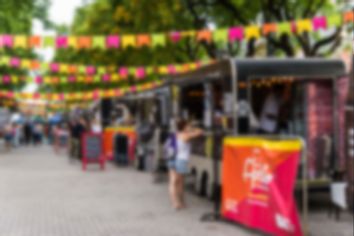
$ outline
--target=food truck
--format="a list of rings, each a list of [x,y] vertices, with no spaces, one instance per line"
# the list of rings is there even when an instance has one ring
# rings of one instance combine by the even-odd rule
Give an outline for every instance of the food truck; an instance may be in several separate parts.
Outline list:
[[[300,136],[306,141],[307,149],[307,175],[310,188],[317,189],[327,189],[333,171],[342,171],[345,167],[345,157],[342,151],[344,124],[344,110],[346,98],[346,93],[338,90],[346,89],[345,85],[348,81],[343,62],[339,60],[313,59],[268,59],[235,59],[223,60],[188,73],[174,75],[168,78],[172,96],[173,117],[180,117],[192,121],[207,131],[205,135],[193,141],[190,168],[196,190],[201,194],[211,197],[215,190],[212,159],[221,157],[222,142],[225,135],[283,135]],[[222,168],[220,158],[217,167]]]

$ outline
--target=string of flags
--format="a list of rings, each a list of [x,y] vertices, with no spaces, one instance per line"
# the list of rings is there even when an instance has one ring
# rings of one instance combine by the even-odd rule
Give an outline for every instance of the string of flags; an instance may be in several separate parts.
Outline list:
[[[37,71],[42,71],[54,73],[67,74],[81,74],[91,76],[98,75],[111,74],[115,74],[123,78],[130,76],[138,78],[143,78],[148,75],[153,74],[169,74],[182,73],[190,71],[198,68],[204,65],[207,65],[213,62],[213,60],[207,59],[200,61],[193,62],[180,64],[174,64],[151,66],[104,66],[82,65],[63,63],[53,62],[51,63],[41,62],[37,60],[23,59],[16,57],[0,56],[0,66],[4,66],[8,67],[13,68]]]
[[[15,99],[29,99],[36,100],[59,101],[72,101],[81,100],[83,101],[96,100],[104,98],[110,98],[123,96],[130,93],[142,92],[148,90],[153,89],[159,86],[164,82],[160,81],[152,81],[154,82],[143,83],[145,84],[134,85],[117,88],[111,89],[96,89],[91,91],[79,92],[54,93],[48,93],[34,92],[36,93],[17,92],[4,90],[0,90],[0,98]]]
[[[76,36],[67,36],[63,35],[57,36],[42,36],[34,35],[30,36],[24,35],[12,35],[8,34],[0,35],[0,47],[17,48],[50,48],[63,49],[67,48],[82,49],[90,49],[94,48],[103,49],[113,49],[133,47],[133,48],[148,47],[162,47],[169,43],[176,43],[184,38],[189,37],[195,38],[196,41],[231,43],[237,41],[248,40],[254,38],[266,37],[270,34],[282,35],[283,34],[296,34],[306,32],[316,31],[329,28],[336,27],[354,22],[354,14],[352,10],[347,12],[339,13],[329,16],[317,16],[311,19],[301,19],[293,21],[274,23],[266,23],[260,26],[256,25],[240,26],[211,30],[205,29],[199,30],[179,31],[158,33],[114,35]]]

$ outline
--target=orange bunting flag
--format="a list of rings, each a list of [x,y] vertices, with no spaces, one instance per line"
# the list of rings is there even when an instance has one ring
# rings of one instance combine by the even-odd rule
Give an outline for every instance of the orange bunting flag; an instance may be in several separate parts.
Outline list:
[[[31,48],[36,47],[40,47],[41,45],[41,37],[39,36],[31,36],[29,39],[29,45]]]
[[[40,68],[40,63],[38,61],[35,60],[31,61],[30,65],[31,64],[30,66],[32,70],[36,70]]]
[[[91,37],[83,36],[79,37],[77,40],[77,44],[78,48],[83,49],[91,48],[92,42],[92,41]]]
[[[141,34],[139,35],[138,35],[136,40],[136,44],[138,47],[149,46],[150,46],[151,42],[151,40],[150,35],[146,34]]]
[[[68,71],[70,74],[74,74],[77,73],[78,69],[77,66],[73,65],[69,65],[68,67]]]
[[[277,30],[277,24],[273,23],[267,23],[269,24],[264,24],[262,28],[262,33],[266,36],[270,34],[271,33],[275,33]]]
[[[354,23],[354,11],[347,11],[349,12],[345,12],[343,15],[343,21],[346,23]]]
[[[198,42],[204,41],[210,43],[212,40],[212,32],[209,30],[200,30],[202,31],[198,31],[197,34],[196,38]]]

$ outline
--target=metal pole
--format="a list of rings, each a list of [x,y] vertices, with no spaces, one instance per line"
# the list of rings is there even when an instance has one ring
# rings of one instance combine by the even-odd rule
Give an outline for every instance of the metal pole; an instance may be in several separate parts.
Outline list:
[[[230,77],[232,89],[233,103],[234,103],[232,107],[233,127],[233,133],[234,135],[238,134],[238,119],[237,114],[238,106],[237,101],[238,103],[237,82],[237,73],[235,59],[234,61],[231,57],[229,60],[231,70]]]
[[[334,171],[337,172],[339,168],[339,163],[338,159],[339,157],[338,140],[339,134],[338,136],[339,128],[339,120],[338,122],[339,117],[337,114],[336,110],[338,106],[338,92],[336,80],[334,77],[332,81],[333,101],[333,109],[332,113],[333,121],[333,139],[334,161],[333,165],[334,167]]]
[[[308,190],[307,171],[307,147],[305,142],[301,137],[300,140],[302,144],[302,191],[302,195],[303,221],[302,220],[303,230],[304,236],[305,236],[309,235],[308,222]]]

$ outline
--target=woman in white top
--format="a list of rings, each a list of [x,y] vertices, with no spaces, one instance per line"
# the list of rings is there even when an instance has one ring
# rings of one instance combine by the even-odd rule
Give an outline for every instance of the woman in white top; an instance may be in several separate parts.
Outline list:
[[[172,204],[175,209],[185,208],[184,197],[184,175],[188,173],[188,164],[190,156],[191,149],[190,144],[190,140],[197,137],[202,135],[203,133],[202,129],[192,128],[185,120],[181,120],[177,122],[176,145],[176,157],[172,160],[168,161],[169,173],[169,191]]]

